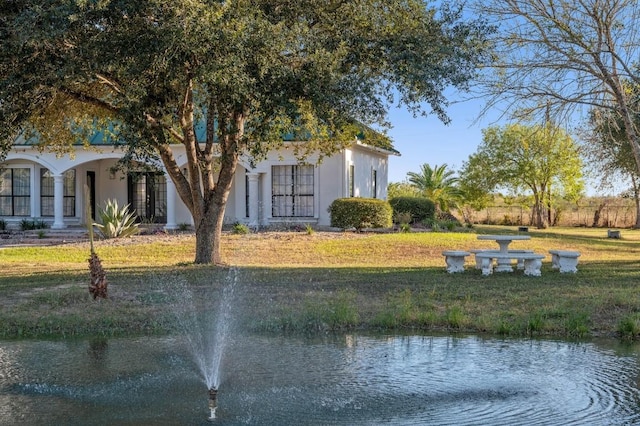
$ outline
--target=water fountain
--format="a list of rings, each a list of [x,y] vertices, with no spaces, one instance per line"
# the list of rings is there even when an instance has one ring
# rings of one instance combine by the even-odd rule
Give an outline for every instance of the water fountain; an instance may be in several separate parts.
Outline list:
[[[217,304],[217,309],[213,310],[208,306],[209,296],[205,296],[197,301],[193,293],[184,282],[177,283],[171,292],[177,294],[173,306],[177,321],[188,343],[189,348],[208,391],[209,408],[210,412],[209,420],[213,421],[216,417],[218,390],[221,383],[221,367],[224,353],[230,341],[230,332],[233,321],[232,310],[238,278],[238,272],[236,268],[230,268]]]
[[[212,421],[215,420],[216,416],[217,404],[217,389],[213,388],[209,388],[209,403],[210,415],[208,419],[208,420]]]

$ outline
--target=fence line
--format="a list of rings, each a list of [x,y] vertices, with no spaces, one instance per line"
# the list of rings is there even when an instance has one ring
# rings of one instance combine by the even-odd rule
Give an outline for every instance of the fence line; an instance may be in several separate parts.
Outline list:
[[[618,228],[633,227],[636,222],[636,207],[631,199],[629,203],[602,206],[595,204],[567,207],[552,211],[552,220],[559,226],[594,226]],[[479,211],[466,211],[466,216],[473,223],[526,226],[531,225],[531,209],[526,207],[499,205],[488,207]],[[599,217],[595,216],[599,209]],[[457,216],[462,217],[462,213]]]

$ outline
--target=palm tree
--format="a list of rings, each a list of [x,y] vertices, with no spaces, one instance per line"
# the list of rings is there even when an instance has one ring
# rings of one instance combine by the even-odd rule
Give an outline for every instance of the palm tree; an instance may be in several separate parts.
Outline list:
[[[433,201],[439,212],[449,212],[450,208],[455,208],[462,197],[462,192],[458,185],[459,180],[455,175],[456,173],[452,170],[448,170],[448,166],[446,163],[439,166],[435,165],[433,168],[428,164],[422,164],[420,173],[412,172],[407,172],[408,182],[418,190],[421,195]]]

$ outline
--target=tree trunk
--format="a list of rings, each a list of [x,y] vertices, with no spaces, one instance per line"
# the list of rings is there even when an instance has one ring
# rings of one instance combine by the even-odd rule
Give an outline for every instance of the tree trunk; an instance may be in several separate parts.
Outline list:
[[[598,227],[600,221],[601,213],[606,206],[607,205],[607,201],[605,200],[599,204],[594,213],[592,227]]]
[[[216,234],[221,235],[221,231],[216,231],[214,216],[215,215],[206,213],[209,209],[205,209],[205,212],[201,217],[195,227],[196,249],[194,263],[201,264],[215,263],[213,250]],[[220,261],[220,254],[218,253],[218,261]]]
[[[221,239],[222,235],[222,228],[224,221],[224,217],[225,207],[223,207],[214,209],[213,215],[214,223],[214,227],[213,242],[211,254],[211,262],[216,265],[223,265],[224,263],[222,260],[221,251],[222,243]]]
[[[549,188],[546,194],[547,202],[547,212],[546,210],[547,216],[547,224],[551,227],[553,223],[552,212],[552,199],[551,188]]]
[[[108,295],[108,284],[106,278],[106,274],[102,266],[101,261],[97,254],[92,250],[89,260],[90,278],[89,291],[94,300],[99,297],[107,299]]]
[[[534,202],[532,214],[532,221],[534,225],[539,229],[544,229],[548,227],[546,220],[545,209],[543,201],[541,198],[539,193],[534,193]]]
[[[221,243],[222,229],[224,222],[224,215],[226,206],[237,164],[237,156],[226,156],[227,163],[222,163],[220,174],[215,188],[212,192],[209,197],[205,197],[203,205],[203,212],[198,215],[198,221],[196,227],[196,249],[195,264],[205,264],[212,263],[218,265],[223,265],[221,253]]]
[[[214,208],[210,209],[209,214],[200,221],[200,225],[196,229],[196,251],[194,263],[198,264],[205,264],[212,263],[218,265],[223,264],[221,253],[221,243],[222,229],[224,218],[224,208]]]
[[[545,229],[548,227],[546,218],[544,205],[540,202],[536,202],[533,207],[533,221],[534,225],[539,229]]]
[[[636,179],[632,176],[631,178],[633,186],[633,191],[634,199],[636,210],[636,219],[635,223],[634,228],[639,229],[640,229],[640,188]]]

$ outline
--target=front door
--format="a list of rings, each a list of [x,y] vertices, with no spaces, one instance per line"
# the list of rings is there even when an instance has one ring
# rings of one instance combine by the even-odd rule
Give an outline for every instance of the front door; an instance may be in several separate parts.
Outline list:
[[[141,222],[154,223],[166,223],[166,181],[165,177],[162,173],[144,172],[133,172],[128,174],[128,201],[131,208],[135,213]]]
[[[88,200],[90,208],[91,219],[96,220],[96,213],[95,215],[96,209],[95,199],[96,187],[95,183],[96,181],[96,175],[94,171],[87,171],[86,178],[86,182],[88,189],[88,194],[89,200]]]

